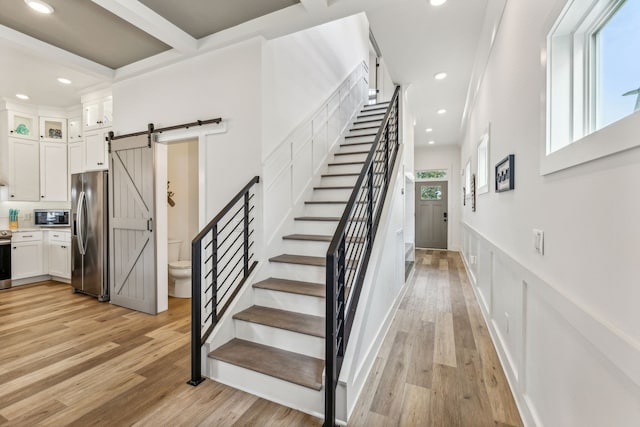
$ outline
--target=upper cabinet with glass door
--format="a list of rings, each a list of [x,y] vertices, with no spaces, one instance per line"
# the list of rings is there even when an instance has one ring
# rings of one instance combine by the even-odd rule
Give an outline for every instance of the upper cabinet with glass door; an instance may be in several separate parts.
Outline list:
[[[19,138],[33,140],[39,140],[38,127],[38,120],[37,116],[13,111],[8,111],[8,126],[9,136]]]
[[[67,119],[61,118],[40,117],[40,141],[45,142],[54,142],[67,143]]]
[[[83,105],[83,121],[85,130],[92,130],[111,126],[113,118],[113,106],[112,97],[108,96],[99,100],[88,102]]]
[[[68,142],[71,143],[81,141],[83,137],[82,136],[83,129],[82,128],[82,121],[80,117],[76,117],[68,120],[67,129],[68,129],[67,138]]]

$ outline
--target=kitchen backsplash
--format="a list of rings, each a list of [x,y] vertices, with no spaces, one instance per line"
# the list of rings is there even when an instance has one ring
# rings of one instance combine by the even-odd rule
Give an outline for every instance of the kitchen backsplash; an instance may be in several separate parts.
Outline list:
[[[28,228],[34,226],[33,209],[70,209],[70,202],[8,202],[0,202],[0,229],[9,229],[9,209],[19,209],[18,219],[19,225],[22,228]]]

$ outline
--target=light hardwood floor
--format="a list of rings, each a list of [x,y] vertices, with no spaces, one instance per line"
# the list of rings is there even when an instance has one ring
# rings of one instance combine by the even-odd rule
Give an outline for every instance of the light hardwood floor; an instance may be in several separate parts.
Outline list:
[[[185,384],[189,376],[189,300],[170,299],[170,310],[157,316],[150,316],[99,302],[92,298],[71,293],[70,286],[52,282],[0,291],[0,425],[35,426],[75,425],[206,426],[320,426],[320,420],[209,380],[194,388]],[[458,254],[436,251],[419,251],[416,258],[416,272],[376,361],[349,425],[360,426],[521,426],[521,422]]]

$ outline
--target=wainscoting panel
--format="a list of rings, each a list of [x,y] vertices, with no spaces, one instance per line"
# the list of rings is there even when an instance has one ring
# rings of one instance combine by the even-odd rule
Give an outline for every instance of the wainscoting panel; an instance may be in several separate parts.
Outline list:
[[[467,224],[462,224],[463,259],[492,337],[526,426],[571,427],[638,426],[640,418],[640,345],[618,331],[527,269]]]

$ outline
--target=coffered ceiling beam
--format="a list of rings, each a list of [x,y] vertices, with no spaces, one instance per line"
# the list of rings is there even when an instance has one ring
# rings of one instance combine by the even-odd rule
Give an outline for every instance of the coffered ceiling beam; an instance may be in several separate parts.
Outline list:
[[[197,40],[148,7],[136,0],[92,0],[93,2],[145,32],[182,53],[191,54],[197,51],[198,45]]]

